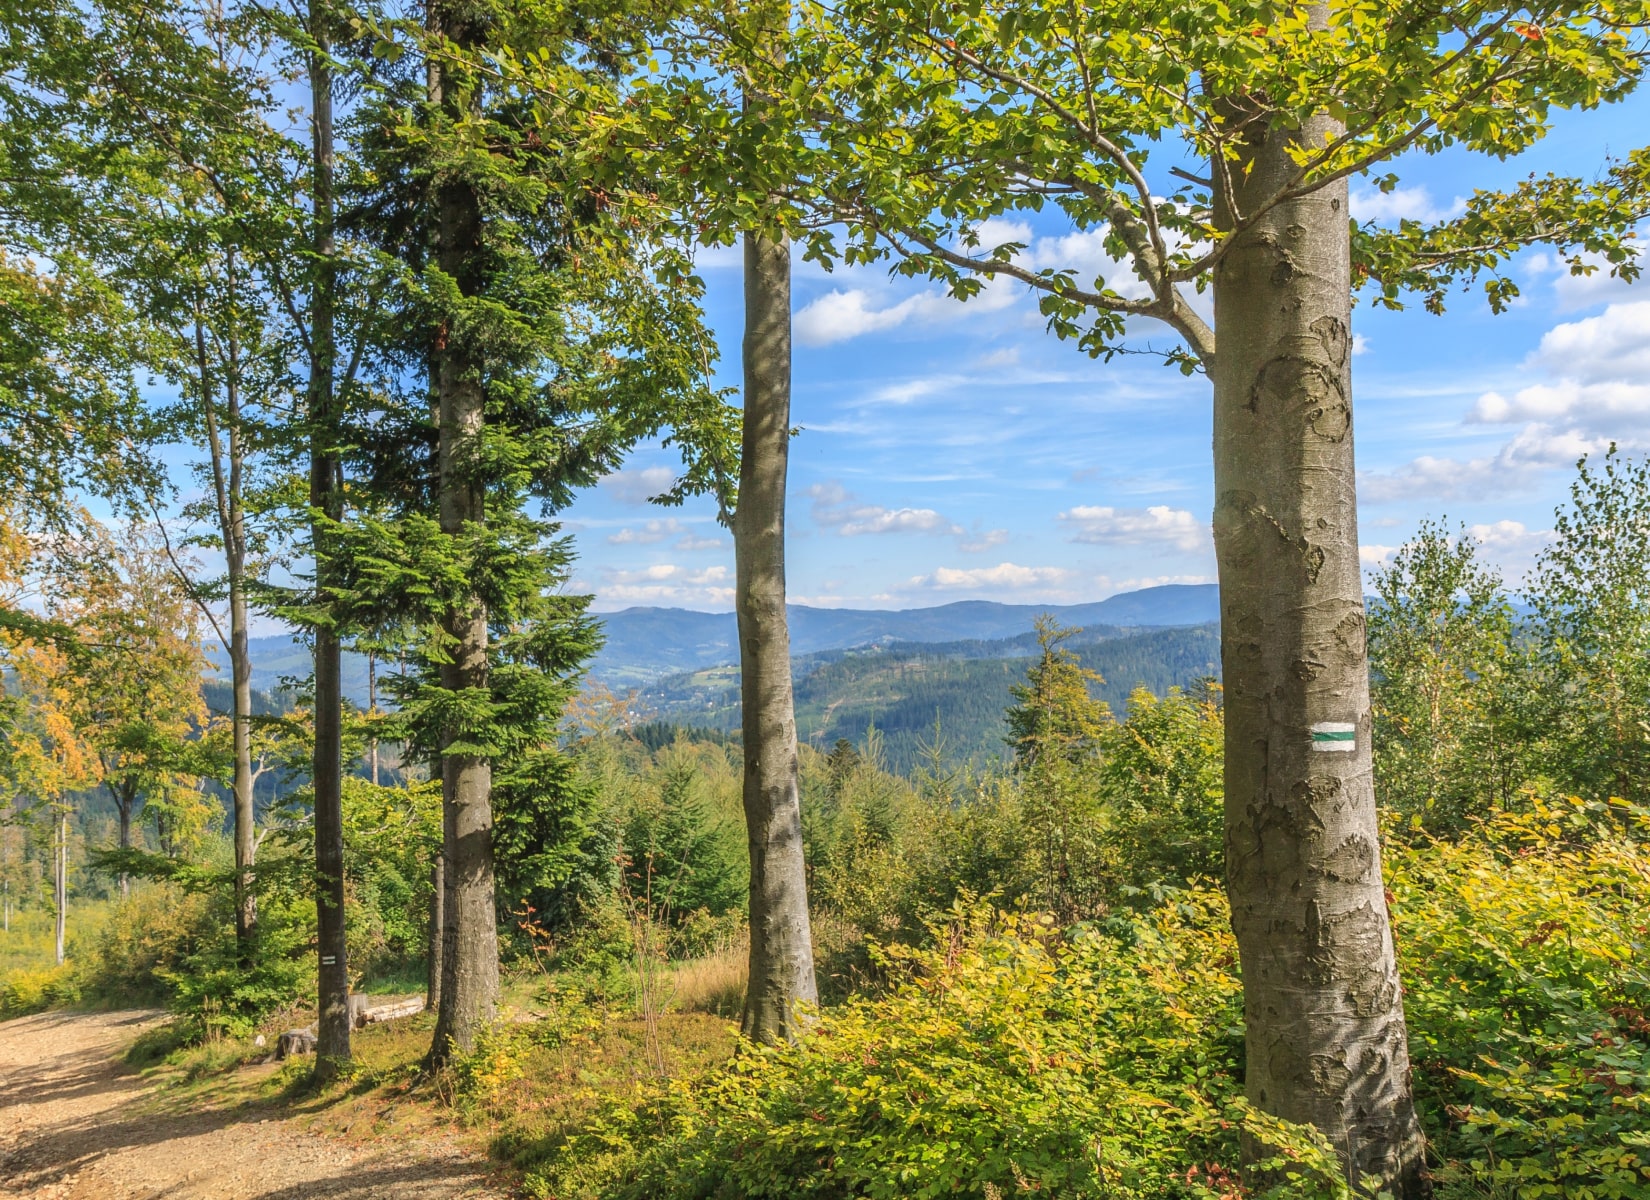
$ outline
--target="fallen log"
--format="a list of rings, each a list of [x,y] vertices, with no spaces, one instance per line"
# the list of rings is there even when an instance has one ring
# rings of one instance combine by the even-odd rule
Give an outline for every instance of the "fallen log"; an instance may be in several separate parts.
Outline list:
[[[362,1028],[370,1024],[384,1022],[408,1017],[423,1011],[425,1007],[425,999],[420,995],[383,1004],[370,1006],[362,1005],[355,1016],[355,1024],[357,1028]]]

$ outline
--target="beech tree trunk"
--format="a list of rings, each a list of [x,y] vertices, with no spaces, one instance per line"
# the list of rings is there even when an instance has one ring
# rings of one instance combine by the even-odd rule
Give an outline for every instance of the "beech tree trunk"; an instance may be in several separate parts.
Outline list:
[[[196,310],[195,335],[198,377],[219,532],[224,547],[229,598],[229,633],[227,639],[232,681],[232,795],[235,872],[235,912],[237,941],[243,963],[249,963],[256,920],[256,903],[251,873],[255,848],[254,776],[251,758],[251,659],[249,650],[244,489],[246,442],[243,429],[239,369],[239,344],[233,318],[227,324],[223,339],[226,350],[222,365],[225,429],[220,421],[207,336],[204,303]],[[238,299],[238,275],[234,250],[225,253],[225,273],[231,305]],[[180,577],[189,582],[181,566],[176,566]],[[223,633],[208,609],[208,619]]]
[[[445,753],[442,757],[444,815],[444,879],[442,973],[437,1021],[429,1061],[439,1067],[454,1051],[469,1052],[479,1031],[494,1019],[498,992],[498,962],[492,838],[491,763],[486,757],[466,752]],[[439,429],[439,522],[443,533],[456,537],[485,522],[484,494],[475,460],[483,431],[485,393],[478,358],[464,336],[444,327],[437,338]],[[481,201],[470,181],[450,175],[437,190],[437,264],[466,298],[479,294],[484,284]],[[444,615],[450,661],[440,666],[441,685],[455,694],[489,691],[487,611],[479,596],[471,595]],[[430,12],[433,29],[461,46],[472,46],[477,39],[461,5],[437,3]],[[478,104],[479,96],[454,87],[439,64],[429,77],[433,101],[460,116],[461,106]],[[461,738],[465,731],[453,730],[443,740]]]
[[[1340,1151],[1353,1185],[1409,1198],[1426,1194],[1422,1137],[1413,1108],[1403,1006],[1383,887],[1373,784],[1364,612],[1357,537],[1350,374],[1350,254],[1346,183],[1342,182],[1274,207],[1238,237],[1216,271],[1214,291],[1218,345],[1210,370],[1214,385],[1215,538],[1221,592],[1224,687],[1227,881],[1243,972],[1247,1046],[1246,1093],[1262,1110],[1319,1128]],[[1293,178],[1288,132],[1267,131],[1262,120],[1231,175],[1242,181],[1223,215],[1228,221]],[[1332,126],[1326,119],[1299,133],[1300,140],[1320,146]]]
[[[319,49],[310,56],[314,156],[312,193],[316,276],[310,299],[311,354],[308,403],[311,425],[310,505],[320,516],[312,527],[316,586],[323,599],[334,571],[328,560],[329,525],[342,519],[342,479],[336,441],[339,417],[335,380],[335,317],[336,287],[333,167],[333,79],[328,60],[330,16],[322,0],[311,0],[310,27]],[[326,1079],[343,1071],[350,1061],[349,981],[345,931],[344,859],[341,804],[342,770],[341,654],[338,633],[323,620],[314,633],[315,738],[313,767],[319,967],[316,1077]]]
[[[740,643],[743,746],[743,803],[747,822],[750,862],[750,932],[749,977],[741,1027],[744,1036],[763,1043],[795,1038],[798,1004],[817,1002],[801,827],[798,763],[786,603],[785,558],[785,513],[790,423],[791,326],[789,241],[747,235],[744,242],[746,326],[743,348],[744,406],[740,487],[733,525],[736,554],[736,607]]]

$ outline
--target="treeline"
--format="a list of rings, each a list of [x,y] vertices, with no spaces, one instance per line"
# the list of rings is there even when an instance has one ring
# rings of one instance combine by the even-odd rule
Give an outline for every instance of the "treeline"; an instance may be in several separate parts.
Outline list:
[[[794,669],[798,738],[824,750],[843,738],[857,744],[874,728],[881,734],[884,762],[903,774],[936,757],[948,764],[983,763],[1007,755],[1004,715],[1011,685],[1024,674],[1036,644],[1031,636],[987,642],[914,644],[898,643],[861,650],[821,652],[797,658]],[[1099,674],[1094,694],[1120,712],[1135,689],[1143,687],[1160,696],[1219,676],[1219,634],[1213,625],[1137,632],[1081,630],[1069,643],[1085,667]],[[740,726],[738,693],[713,672],[698,672],[661,681],[639,693],[639,706],[660,719],[694,727],[732,731]]]

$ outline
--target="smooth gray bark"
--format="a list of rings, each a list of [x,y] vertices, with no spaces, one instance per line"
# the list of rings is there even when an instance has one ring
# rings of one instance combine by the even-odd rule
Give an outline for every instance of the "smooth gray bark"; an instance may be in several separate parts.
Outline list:
[[[1208,365],[1214,384],[1215,538],[1221,593],[1224,685],[1227,880],[1244,981],[1248,1098],[1265,1111],[1319,1128],[1340,1151],[1353,1184],[1407,1198],[1426,1194],[1423,1143],[1412,1100],[1403,1006],[1382,880],[1371,756],[1365,625],[1358,547],[1351,405],[1350,257],[1345,181],[1275,206],[1239,234],[1214,275],[1217,351]],[[1287,132],[1266,131],[1263,118],[1232,175],[1241,180],[1223,218],[1255,212],[1295,176]],[[1302,139],[1321,146],[1328,121],[1304,130]],[[1351,727],[1352,742],[1332,739],[1325,724]]]
[[[198,379],[219,533],[224,549],[229,605],[228,638],[209,608],[202,604],[208,619],[226,643],[232,672],[232,792],[236,930],[242,961],[251,961],[250,943],[256,926],[256,903],[251,872],[255,853],[255,778],[251,758],[252,696],[247,603],[247,543],[244,492],[246,446],[243,425],[240,379],[240,348],[233,312],[227,321],[223,339],[226,351],[221,370],[224,410],[220,418],[206,333],[204,303],[197,307],[195,334]],[[230,305],[238,299],[238,275],[236,257],[232,248],[225,255],[225,277]],[[197,595],[186,571],[174,560],[179,578]]]
[[[443,746],[444,878],[442,969],[438,1016],[428,1062],[439,1067],[454,1051],[469,1052],[478,1033],[494,1019],[498,992],[498,957],[492,837],[491,764],[485,756],[446,752]],[[464,338],[443,332],[437,344],[439,425],[440,529],[457,538],[485,521],[484,493],[473,462],[484,428],[484,389],[476,356]],[[484,272],[480,196],[465,178],[449,176],[437,189],[436,263],[467,298],[481,292]],[[485,691],[489,688],[487,611],[479,596],[469,596],[444,615],[450,660],[440,666],[441,685],[454,693]],[[435,31],[462,46],[472,45],[476,38],[460,5],[436,4],[430,15]],[[449,87],[439,64],[430,73],[431,100],[452,107],[473,102]]]
[[[335,317],[336,287],[333,164],[333,80],[328,58],[330,13],[322,0],[311,0],[309,29],[319,48],[309,57],[314,155],[312,193],[316,279],[310,297],[311,354],[308,401],[311,426],[310,504],[320,517],[312,526],[317,591],[324,597],[333,573],[327,551],[331,524],[342,519],[342,471],[336,445],[339,418],[335,371]],[[349,982],[345,928],[344,853],[342,823],[342,730],[341,653],[338,633],[324,621],[314,630],[314,730],[313,781],[318,925],[318,1004],[316,1077],[325,1079],[347,1068],[350,1058]]]
[[[801,824],[797,748],[786,605],[785,556],[785,495],[790,435],[791,316],[789,243],[752,235],[744,240],[746,326],[743,346],[744,408],[739,497],[733,523],[736,557],[736,604],[740,644],[744,773],[743,794],[750,854],[750,933],[749,978],[740,1028],[746,1037],[766,1043],[795,1037],[799,1004],[817,1002]]]

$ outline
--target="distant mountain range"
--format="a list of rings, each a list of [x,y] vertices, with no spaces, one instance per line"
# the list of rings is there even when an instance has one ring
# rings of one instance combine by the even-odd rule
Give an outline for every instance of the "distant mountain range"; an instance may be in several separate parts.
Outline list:
[[[1218,588],[1214,585],[1169,585],[1120,594],[1095,603],[1068,606],[1016,605],[975,600],[908,610],[827,609],[800,605],[790,606],[792,648],[799,678],[810,677],[851,651],[881,650],[889,662],[919,659],[957,663],[990,659],[1020,659],[1031,652],[1034,617],[1047,612],[1063,625],[1085,629],[1084,645],[1110,642],[1149,630],[1202,626],[1218,620]],[[637,607],[598,615],[607,641],[590,666],[591,677],[617,689],[641,688],[659,712],[675,718],[724,706],[704,692],[726,690],[693,675],[737,663],[736,616],[681,609]],[[308,647],[288,635],[252,638],[253,688],[272,693],[290,681],[304,681],[311,671]],[[1171,637],[1160,647],[1166,655],[1162,669],[1131,669],[1117,688],[1144,681],[1155,688],[1206,672],[1206,663],[1219,657],[1206,651],[1207,633],[1190,639]],[[343,666],[344,692],[351,700],[364,705],[369,688],[366,656],[347,653]],[[221,654],[217,678],[228,678],[228,662]],[[395,670],[394,663],[378,663],[381,675]],[[816,683],[824,686],[834,675],[827,670]]]
[[[897,643],[950,643],[997,640],[1030,634],[1035,616],[1047,612],[1063,625],[1091,629],[1097,626],[1147,628],[1200,625],[1218,620],[1218,587],[1211,585],[1165,585],[1117,595],[1100,602],[1070,606],[1018,605],[969,600],[936,607],[901,610],[826,609],[800,605],[789,606],[792,656]],[[681,609],[637,607],[600,615],[607,643],[591,664],[591,675],[613,687],[643,686],[672,675],[737,662],[736,618],[733,613],[710,613]]]
[[[817,652],[792,659],[799,738],[827,750],[840,737],[860,746],[873,725],[880,733],[884,765],[903,772],[921,763],[936,747],[947,762],[982,761],[1005,752],[1005,710],[1011,702],[1010,686],[1023,681],[1037,649],[1033,632],[1010,638],[927,643],[899,642]],[[1142,686],[1160,696],[1173,687],[1187,688],[1220,675],[1218,625],[1209,624],[1145,629],[1092,625],[1065,643],[1083,665],[1103,676],[1093,693],[1121,715],[1131,691]],[[645,721],[733,732],[740,724],[738,670],[734,664],[721,664],[660,679],[638,691],[634,708]]]

